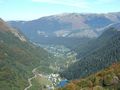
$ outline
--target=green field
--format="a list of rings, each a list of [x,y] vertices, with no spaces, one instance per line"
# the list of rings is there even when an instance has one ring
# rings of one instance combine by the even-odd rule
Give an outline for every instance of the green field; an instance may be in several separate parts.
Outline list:
[[[32,84],[33,86],[28,90],[48,90],[46,87],[46,85],[50,85],[51,87],[52,83],[44,77],[36,76],[38,77],[32,80]]]

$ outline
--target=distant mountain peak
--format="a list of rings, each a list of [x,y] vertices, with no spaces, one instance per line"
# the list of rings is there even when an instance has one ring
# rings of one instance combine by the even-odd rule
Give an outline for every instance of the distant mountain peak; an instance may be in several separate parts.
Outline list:
[[[115,23],[118,23],[120,20],[120,12],[115,12],[117,13],[65,13],[48,16],[42,17],[41,18],[30,21],[25,21],[19,22],[11,21],[7,22],[14,27],[18,28],[21,32],[25,34],[29,39],[37,41],[41,37],[45,38],[44,37],[47,36],[46,38],[51,37],[51,38],[54,37],[75,38],[95,38],[100,36],[106,29],[106,28]],[[38,34],[38,31],[43,32],[44,32],[45,35]]]

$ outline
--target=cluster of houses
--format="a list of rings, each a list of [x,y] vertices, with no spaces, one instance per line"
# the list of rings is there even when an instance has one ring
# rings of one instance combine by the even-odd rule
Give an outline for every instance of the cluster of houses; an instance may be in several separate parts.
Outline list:
[[[45,76],[46,78],[52,82],[52,85],[46,85],[46,88],[49,90],[54,90],[56,86],[57,87],[60,87],[67,83],[67,80],[65,79],[63,80],[59,75],[59,74],[50,73],[52,74]]]
[[[50,80],[53,84],[55,87],[61,80],[61,79],[59,75],[60,74],[55,74],[51,73],[53,74],[48,75],[48,80]]]

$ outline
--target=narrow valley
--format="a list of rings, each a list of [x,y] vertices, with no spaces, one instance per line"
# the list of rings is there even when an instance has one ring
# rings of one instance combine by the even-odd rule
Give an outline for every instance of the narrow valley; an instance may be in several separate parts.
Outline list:
[[[120,90],[120,0],[0,0],[0,62],[0,90]]]
[[[51,69],[51,72],[42,71],[42,72],[40,71],[41,67],[39,65],[38,67],[33,69],[32,72],[34,76],[28,79],[29,86],[28,86],[23,90],[32,90],[34,89],[32,88],[37,89],[41,88],[41,90],[53,90],[57,88],[62,87],[68,83],[68,80],[62,77],[60,77],[59,72],[65,70],[63,69],[68,68],[68,66],[76,61],[76,54],[75,52],[71,52],[70,49],[69,49],[62,45],[42,45],[35,43],[33,44],[39,46],[43,48],[53,55],[55,59],[55,62],[50,64],[49,68]],[[34,84],[38,83],[38,86]]]

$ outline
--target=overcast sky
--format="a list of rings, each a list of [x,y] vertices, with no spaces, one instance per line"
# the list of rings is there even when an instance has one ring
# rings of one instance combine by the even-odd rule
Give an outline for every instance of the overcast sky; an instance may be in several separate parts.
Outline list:
[[[57,14],[66,13],[102,13],[115,12],[119,12],[120,10],[120,0],[0,0],[0,17],[4,19],[5,20],[31,20],[39,18],[45,16]]]

